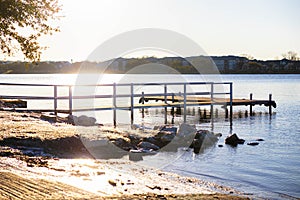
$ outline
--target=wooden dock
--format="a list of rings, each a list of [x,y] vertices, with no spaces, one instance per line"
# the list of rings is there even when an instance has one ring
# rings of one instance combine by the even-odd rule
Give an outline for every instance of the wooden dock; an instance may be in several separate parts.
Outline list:
[[[214,98],[212,99],[208,97],[187,97],[186,100],[187,104],[192,105],[217,105],[230,106],[230,98]],[[141,98],[140,98],[139,102],[141,103],[143,102],[154,101],[159,102],[157,101],[169,102],[173,102],[167,104],[171,106],[177,106],[175,105],[181,102],[184,102],[184,98],[181,96],[177,96],[173,95],[175,96],[166,96],[168,97],[162,96],[145,96]],[[275,101],[273,100],[261,100],[241,99],[232,99],[232,105],[235,106],[247,106],[251,105],[253,106],[258,105],[271,106],[275,108],[277,106]]]
[[[211,120],[213,123],[213,110],[215,105],[221,105],[225,110],[225,116],[229,118],[230,126],[232,126],[233,112],[233,106],[250,106],[250,115],[252,115],[252,106],[259,105],[263,105],[269,107],[269,114],[272,115],[272,107],[276,108],[276,102],[272,100],[272,95],[270,94],[268,100],[253,100],[251,93],[249,99],[233,99],[233,82],[176,82],[172,83],[122,83],[86,85],[60,85],[38,84],[3,83],[0,83],[0,86],[5,87],[21,87],[25,90],[32,91],[27,87],[38,87],[42,89],[46,87],[53,88],[53,92],[47,96],[38,96],[34,95],[30,96],[20,96],[16,94],[12,95],[1,94],[1,89],[0,92],[0,99],[40,100],[49,101],[53,101],[53,108],[41,109],[15,108],[0,108],[0,110],[24,111],[45,112],[53,112],[54,114],[63,113],[71,114],[76,112],[113,110],[113,125],[116,126],[117,122],[117,110],[127,110],[131,112],[131,125],[134,121],[134,109],[142,109],[143,114],[144,109],[157,108],[165,108],[165,123],[167,118],[167,108],[182,108],[183,122],[186,122],[187,107],[191,107],[210,106]],[[110,105],[82,108],[74,108],[73,103],[73,99],[110,99],[111,104]],[[83,87],[106,87],[113,93],[107,94],[91,94],[87,95],[77,94],[73,95],[73,91],[76,86]],[[156,88],[149,94],[135,92],[135,88],[150,87]],[[58,109],[58,102],[62,100],[68,100],[68,108]],[[128,98],[128,105],[118,105],[117,100],[120,98]],[[117,87],[123,88],[127,88],[128,92],[125,94],[117,94]],[[69,95],[61,96],[58,93],[58,88],[66,88],[66,93]],[[216,92],[214,88],[218,85],[224,87],[224,92]],[[178,93],[170,92],[168,90],[175,86],[180,89]],[[161,92],[157,91],[157,86],[164,88]],[[207,90],[203,91],[199,86],[206,86]],[[227,98],[220,98],[220,95],[225,97]],[[193,91],[190,90],[194,87]]]

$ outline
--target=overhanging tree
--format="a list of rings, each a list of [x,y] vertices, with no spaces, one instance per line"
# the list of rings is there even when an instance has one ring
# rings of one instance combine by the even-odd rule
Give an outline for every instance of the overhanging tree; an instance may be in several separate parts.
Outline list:
[[[38,40],[40,36],[45,35],[51,35],[55,32],[59,31],[59,27],[54,27],[48,23],[52,20],[56,20],[61,17],[57,15],[61,8],[57,0],[0,0],[0,51],[6,55],[10,56],[14,55],[17,51],[22,51],[25,57],[31,61],[40,61],[40,56],[42,51],[45,47],[40,46]]]

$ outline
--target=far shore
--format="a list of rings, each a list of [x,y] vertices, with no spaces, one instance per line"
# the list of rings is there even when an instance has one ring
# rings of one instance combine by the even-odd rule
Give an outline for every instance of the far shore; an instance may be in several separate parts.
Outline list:
[[[145,166],[141,166],[127,159],[93,159],[93,156],[83,147],[78,138],[79,127],[64,123],[59,122],[51,123],[40,119],[40,113],[23,113],[0,111],[0,122],[1,126],[0,137],[0,199],[15,199],[19,198],[26,199],[60,199],[64,198],[71,199],[217,199],[250,199],[252,194],[246,194],[229,187],[223,186],[189,177],[184,177],[157,169]],[[95,126],[93,131],[98,130],[99,134],[103,128]],[[80,127],[80,129],[86,131],[91,130],[91,127]],[[40,144],[34,147],[33,144]]]

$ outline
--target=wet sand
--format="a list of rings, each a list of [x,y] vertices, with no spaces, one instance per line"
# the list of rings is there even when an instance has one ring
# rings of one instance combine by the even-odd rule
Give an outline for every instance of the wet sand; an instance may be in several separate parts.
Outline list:
[[[184,177],[174,174],[161,171],[157,169],[144,166],[140,166],[133,162],[120,159],[99,160],[92,159],[92,157],[78,138],[78,134],[82,131],[97,131],[106,137],[110,132],[103,133],[99,127],[77,127],[63,123],[50,123],[40,119],[40,114],[36,113],[17,113],[0,111],[0,199],[119,199],[213,199],[217,198],[222,199],[246,199],[250,197],[233,189],[189,177]]]

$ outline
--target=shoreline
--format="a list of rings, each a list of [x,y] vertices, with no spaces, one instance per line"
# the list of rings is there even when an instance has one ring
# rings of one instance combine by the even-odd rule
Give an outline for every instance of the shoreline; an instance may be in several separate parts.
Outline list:
[[[26,185],[33,179],[46,180],[52,182],[48,184],[64,184],[60,190],[53,190],[54,194],[61,194],[60,198],[66,196],[75,199],[79,196],[82,198],[86,198],[80,191],[88,191],[88,198],[94,198],[94,196],[104,198],[111,198],[116,197],[122,199],[141,199],[145,198],[152,199],[160,198],[171,199],[195,199],[202,198],[241,199],[249,199],[248,196],[231,188],[203,181],[193,178],[180,176],[176,174],[165,172],[146,166],[140,166],[135,162],[118,159],[92,159],[84,149],[76,147],[77,142],[74,138],[78,131],[77,127],[63,123],[51,123],[41,120],[39,114],[35,113],[20,113],[0,111],[0,121],[2,125],[0,135],[0,141],[7,140],[9,137],[11,142],[9,146],[1,142],[0,158],[1,173],[5,173],[7,180],[16,181],[22,178],[24,184],[20,183],[19,187],[23,188],[22,195],[29,195],[30,191]],[[0,191],[1,198],[9,198],[4,195],[12,195],[12,197],[20,191],[12,184],[5,187],[1,180],[2,191]],[[30,141],[34,141],[38,144],[48,144],[47,148],[54,148],[60,146],[61,148],[53,150],[58,154],[52,154],[43,151],[43,146],[37,146],[28,148],[23,144],[30,144]],[[39,185],[34,185],[39,194],[47,197],[48,193],[42,190]],[[79,190],[72,189],[73,193],[64,190],[69,187],[80,188]],[[60,151],[66,150],[71,147],[69,153],[59,154]],[[92,128],[89,127],[79,127],[86,131]],[[71,151],[75,155],[69,155]],[[63,141],[62,138],[69,138]],[[22,143],[15,142],[22,140]]]

